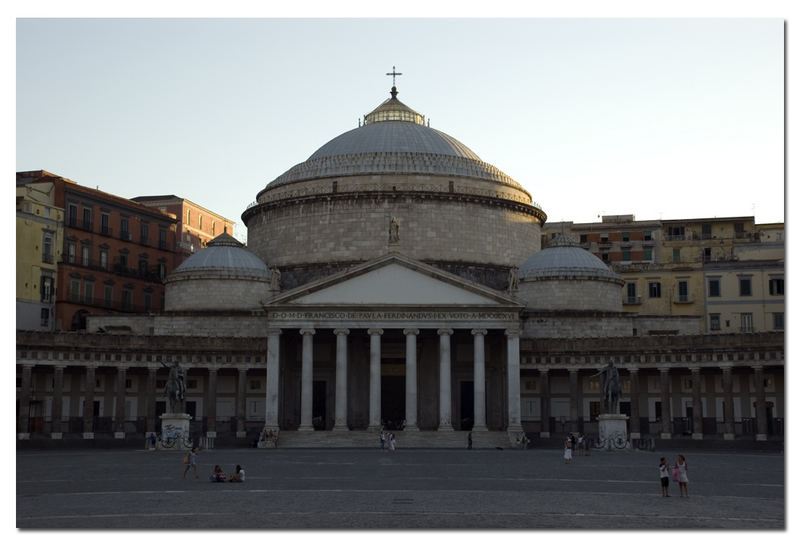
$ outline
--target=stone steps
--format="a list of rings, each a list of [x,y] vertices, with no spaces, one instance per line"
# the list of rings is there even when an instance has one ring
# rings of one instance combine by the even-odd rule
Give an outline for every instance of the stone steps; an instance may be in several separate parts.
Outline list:
[[[351,448],[380,449],[379,432],[358,430],[350,431],[280,431],[278,448]],[[396,448],[464,449],[467,447],[467,431],[390,431],[395,434]],[[474,431],[473,436],[473,449],[481,449],[510,448],[515,447],[506,431]]]

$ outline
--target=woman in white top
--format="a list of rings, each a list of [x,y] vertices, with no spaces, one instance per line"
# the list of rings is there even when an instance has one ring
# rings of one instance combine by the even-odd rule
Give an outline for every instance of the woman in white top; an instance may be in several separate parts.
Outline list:
[[[233,473],[230,477],[229,482],[245,482],[245,472],[240,465],[236,465],[236,467]]]

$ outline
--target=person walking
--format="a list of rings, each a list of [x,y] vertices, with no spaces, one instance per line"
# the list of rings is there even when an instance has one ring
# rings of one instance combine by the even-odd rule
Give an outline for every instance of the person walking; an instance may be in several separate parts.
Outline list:
[[[187,473],[192,468],[196,479],[198,479],[197,462],[197,448],[192,448],[190,452],[186,454],[185,461],[186,467],[182,477],[185,479]]]
[[[670,475],[670,468],[664,457],[661,457],[659,467],[659,472],[661,483],[662,497],[668,497],[670,496],[668,491]]]
[[[585,455],[585,445],[583,433],[579,433],[577,439],[577,448],[580,456],[581,455]]]
[[[383,430],[381,430],[379,438],[380,438],[381,449],[384,450],[385,447],[386,435]]]
[[[388,437],[389,445],[389,450],[393,452],[395,451],[396,446],[394,433],[389,433],[387,439]]]
[[[467,439],[467,449],[471,450],[473,445],[472,434],[471,430],[468,434]]]
[[[688,477],[687,473],[688,469],[688,465],[684,456],[682,455],[678,455],[678,461],[676,466],[678,470],[678,480],[680,492],[680,496],[688,498]]]
[[[572,440],[569,434],[565,442],[564,449],[564,459],[567,464],[571,463],[572,457]]]

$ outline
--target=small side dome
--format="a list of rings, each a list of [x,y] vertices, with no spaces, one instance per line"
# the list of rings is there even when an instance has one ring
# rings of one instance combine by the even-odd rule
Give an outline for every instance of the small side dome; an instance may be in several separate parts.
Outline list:
[[[246,310],[259,309],[261,301],[268,297],[270,272],[265,263],[230,235],[224,233],[207,243],[207,247],[192,255],[172,272],[165,280],[165,311],[224,310]]]
[[[265,263],[255,255],[244,248],[243,244],[238,241],[227,233],[223,233],[207,243],[207,247],[193,254],[174,270],[173,274],[177,273],[204,270],[227,271],[234,273],[268,278],[269,272]]]
[[[520,267],[518,296],[528,308],[554,310],[607,311],[618,312],[622,311],[622,294],[621,287],[625,282],[596,256],[578,246],[576,241],[564,235],[556,235],[546,248],[531,257]]]

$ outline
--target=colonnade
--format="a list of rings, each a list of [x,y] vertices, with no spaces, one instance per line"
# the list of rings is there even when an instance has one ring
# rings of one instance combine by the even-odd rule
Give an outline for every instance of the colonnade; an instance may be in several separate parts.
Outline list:
[[[439,339],[439,406],[438,431],[452,431],[451,338],[455,331],[450,328],[438,328],[437,332]],[[337,328],[333,330],[336,337],[334,431],[347,431],[347,409],[348,357],[347,340],[350,330],[346,328]],[[301,328],[299,332],[302,338],[300,420],[299,431],[312,431],[314,337],[316,330],[312,328]],[[418,430],[417,417],[418,402],[417,379],[417,338],[420,333],[419,328],[404,328],[405,344],[405,409],[406,431]],[[377,431],[381,426],[381,338],[385,331],[381,328],[369,328],[369,404],[368,429]],[[519,330],[506,330],[507,348],[508,431],[521,431],[519,368]],[[474,430],[486,430],[485,340],[488,330],[482,328],[470,329],[474,346]],[[265,428],[279,428],[277,384],[280,370],[279,336],[284,332],[280,329],[268,329],[267,334],[268,342],[267,365],[267,386]]]

